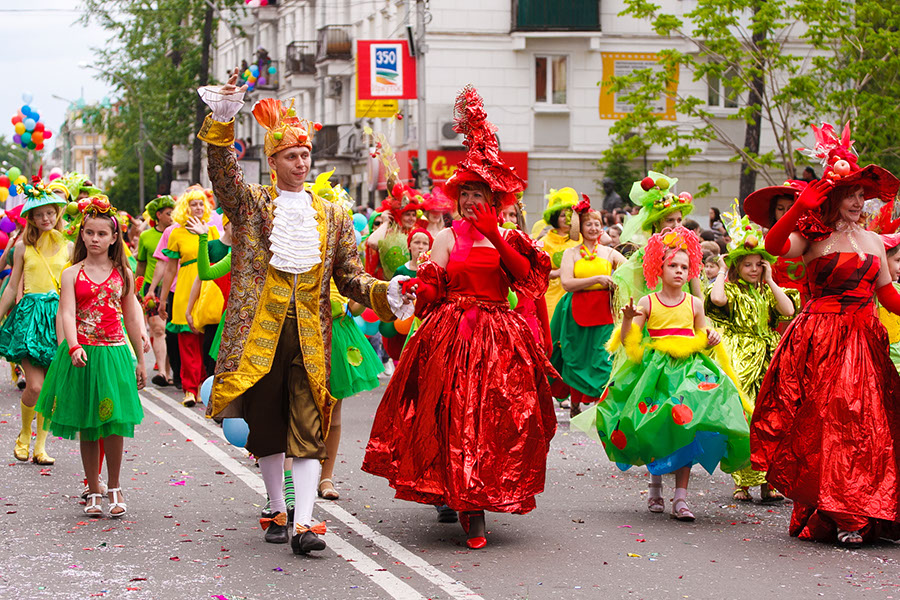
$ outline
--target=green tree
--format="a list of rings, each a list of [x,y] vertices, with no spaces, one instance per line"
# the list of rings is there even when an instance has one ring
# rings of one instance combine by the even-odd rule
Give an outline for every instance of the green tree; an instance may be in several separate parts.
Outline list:
[[[4,172],[10,167],[18,167],[26,177],[30,179],[31,175],[37,173],[37,168],[41,163],[42,152],[26,150],[17,144],[12,143],[12,139],[0,134],[0,165]],[[34,173],[29,170],[33,168]]]
[[[634,106],[634,111],[615,123],[610,131],[615,142],[603,155],[602,162],[637,159],[652,149],[663,149],[666,157],[655,166],[663,170],[689,161],[711,142],[723,145],[741,165],[740,198],[756,188],[757,174],[772,186],[794,175],[798,159],[797,148],[810,140],[808,125],[817,120],[854,118],[854,135],[869,160],[880,158],[876,146],[898,156],[900,106],[892,102],[882,82],[894,82],[900,69],[898,16],[873,0],[851,3],[829,0],[698,0],[693,8],[682,15],[664,14],[660,6],[647,0],[628,0],[622,14],[649,21],[658,35],[686,43],[693,51],[668,49],[659,53],[661,69],[644,69],[600,83]],[[688,129],[652,111],[660,96],[673,99],[678,114],[693,124]],[[710,98],[679,92],[679,74],[707,85]],[[708,106],[716,94],[733,108],[726,117]],[[775,149],[760,153],[760,141],[763,131],[771,134]],[[737,135],[727,121],[738,121],[744,124]],[[700,195],[714,191],[708,184],[697,191]]]
[[[167,190],[172,177],[171,161],[172,146],[188,143],[195,133],[199,99],[196,88],[209,82],[209,46],[212,37],[204,34],[214,30],[222,14],[242,14],[244,2],[239,0],[84,0],[82,21],[99,23],[116,41],[108,48],[96,49],[97,61],[95,66],[115,89],[120,99],[106,121],[105,133],[108,139],[106,165],[115,169],[116,175],[108,191],[112,202],[136,202],[139,195],[137,166],[141,152],[144,156],[145,201],[155,196],[153,164],[163,164],[161,189]],[[199,163],[197,161],[195,179],[199,179]]]

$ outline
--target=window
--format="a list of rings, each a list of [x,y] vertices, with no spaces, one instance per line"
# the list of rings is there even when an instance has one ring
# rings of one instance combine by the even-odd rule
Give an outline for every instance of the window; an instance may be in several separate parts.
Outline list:
[[[548,55],[544,56],[535,56],[535,102],[544,104],[565,105],[567,101],[567,57],[563,55]]]
[[[708,106],[732,109],[738,107],[738,102],[733,88],[730,84],[731,80],[735,77],[735,70],[732,68],[728,68],[721,78],[713,73],[707,74],[708,92]]]
[[[565,31],[600,31],[599,0],[512,0],[513,30],[526,31],[560,30]]]

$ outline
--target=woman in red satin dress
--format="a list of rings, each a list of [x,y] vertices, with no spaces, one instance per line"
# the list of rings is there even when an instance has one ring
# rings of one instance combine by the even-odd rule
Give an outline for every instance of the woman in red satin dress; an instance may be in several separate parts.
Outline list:
[[[457,100],[457,128],[467,135],[468,155],[447,185],[447,194],[458,202],[458,210],[463,219],[437,234],[430,258],[407,284],[417,295],[417,313],[424,320],[409,342],[375,416],[362,470],[386,478],[400,499],[435,505],[446,505],[459,512],[470,549],[486,546],[484,510],[523,514],[535,509],[535,496],[544,490],[547,451],[557,425],[547,376],[554,371],[524,319],[509,309],[508,290],[534,299],[547,290],[550,261],[523,232],[498,227],[497,209],[515,200],[514,194],[524,188],[522,180],[496,157],[496,141],[475,90],[468,86]]]
[[[811,298],[788,328],[774,355],[757,399],[750,431],[753,469],[768,471],[767,479],[795,502],[789,532],[800,539],[837,542],[850,548],[881,536],[898,537],[900,529],[900,379],[889,358],[886,329],[880,324],[873,302],[875,295],[890,312],[900,313],[900,297],[891,284],[881,238],[859,226],[864,201],[869,198],[893,199],[900,183],[892,174],[876,166],[858,167],[850,150],[849,129],[839,140],[828,124],[816,131],[818,155],[827,161],[825,176],[802,192],[787,214],[773,226],[765,241],[770,252],[789,257],[803,256]]]

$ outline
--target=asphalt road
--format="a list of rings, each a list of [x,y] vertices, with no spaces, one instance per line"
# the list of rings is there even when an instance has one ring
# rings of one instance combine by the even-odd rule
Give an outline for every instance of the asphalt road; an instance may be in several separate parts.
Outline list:
[[[558,411],[560,426],[549,456],[546,491],[538,498],[538,509],[526,516],[488,514],[488,548],[471,552],[458,524],[438,524],[434,508],[395,500],[386,482],[359,471],[372,417],[384,388],[344,401],[342,450],[336,476],[341,500],[318,503],[315,517],[328,520],[328,550],[313,557],[295,557],[288,546],[264,544],[257,519],[266,496],[258,470],[243,450],[227,444],[215,424],[203,418],[202,408],[186,409],[173,400],[175,390],[153,388],[142,393],[146,419],[127,443],[122,478],[129,514],[121,520],[86,518],[81,511],[82,472],[77,443],[52,438],[48,446],[58,462],[50,469],[12,459],[12,445],[19,428],[19,392],[7,381],[5,364],[0,369],[0,443],[8,456],[0,483],[0,599],[56,598],[203,599],[324,598],[328,599],[685,598],[701,599],[900,598],[900,545],[886,542],[854,551],[794,540],[786,534],[790,505],[734,504],[729,476],[695,469],[688,500],[698,520],[690,525],[646,512],[647,476],[639,469],[621,473],[583,433],[569,431],[567,409]],[[674,481],[665,477],[667,499]]]

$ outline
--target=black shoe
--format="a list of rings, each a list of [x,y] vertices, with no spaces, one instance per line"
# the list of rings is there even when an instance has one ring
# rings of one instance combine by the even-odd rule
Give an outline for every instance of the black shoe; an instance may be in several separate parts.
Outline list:
[[[292,550],[295,555],[304,555],[312,551],[320,551],[326,549],[326,542],[310,529],[301,534],[296,534],[291,537],[291,546]]]
[[[174,386],[179,390],[183,389],[182,381],[178,378],[174,378],[173,381]]]
[[[265,531],[265,540],[267,543],[282,544],[288,543],[289,539],[288,529],[289,523],[285,522],[285,525],[279,525],[273,521],[269,523],[269,524]],[[275,517],[270,518],[275,518],[279,515],[276,513]]]
[[[458,519],[456,511],[445,505],[440,506],[436,506],[438,514],[438,522],[443,523],[456,523]]]
[[[162,374],[155,374],[151,379],[152,383],[159,387],[166,387],[171,385]]]

